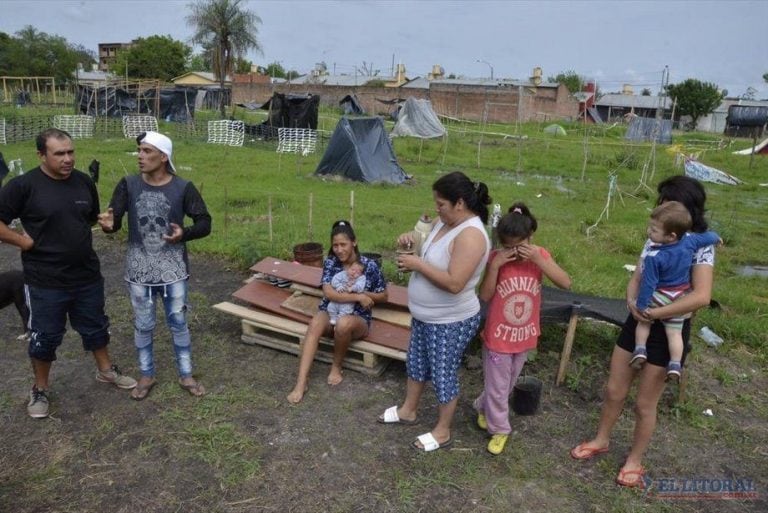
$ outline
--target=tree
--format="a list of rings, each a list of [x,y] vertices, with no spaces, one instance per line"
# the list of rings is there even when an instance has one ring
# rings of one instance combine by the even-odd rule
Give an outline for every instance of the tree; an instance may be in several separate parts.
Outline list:
[[[193,27],[194,33],[192,37],[192,42],[214,49],[212,59],[212,68],[215,75],[218,79],[223,93],[226,76],[234,72],[235,59],[251,49],[261,52],[261,47],[257,38],[258,30],[256,25],[261,23],[261,19],[255,14],[241,5],[243,0],[198,0],[188,6],[191,12],[186,19],[189,26]],[[220,94],[220,113],[222,118],[226,117],[225,108],[225,94]]]
[[[643,88],[641,92],[641,96],[651,96],[652,94],[651,90],[648,88]]]
[[[266,74],[273,78],[285,78],[286,74],[285,70],[279,62],[276,61],[271,63],[266,66]]]
[[[0,76],[7,76],[12,75],[10,63],[10,56],[13,50],[14,39],[6,33],[0,31]]]
[[[15,37],[10,37],[4,33],[0,39],[0,69],[4,75],[23,76],[54,76],[57,81],[64,82],[70,80],[76,68],[79,57],[76,50],[71,47],[64,38],[39,31],[29,24],[16,33]]]
[[[183,42],[175,40],[169,36],[162,36],[155,35],[145,38],[140,38],[133,42],[130,48],[118,52],[115,61],[109,68],[117,75],[125,75],[135,78],[150,78],[162,80],[167,82],[185,72],[187,62],[191,54],[191,48]]]
[[[92,65],[97,63],[97,57],[96,52],[87,48],[80,44],[69,47],[76,55],[78,64],[82,64],[85,69],[90,69]]]
[[[546,82],[553,83],[557,83],[565,85],[571,94],[583,90],[584,81],[574,70],[567,70],[569,71],[562,72],[553,77],[548,77]]]
[[[237,58],[235,62],[235,73],[240,74],[246,74],[251,72],[252,65],[252,61],[242,58]]]
[[[204,53],[192,55],[188,62],[187,69],[190,71],[197,71],[210,72],[211,70],[210,61],[206,57]]]
[[[764,74],[762,75],[764,76],[762,76],[765,82],[768,83],[768,72]]]
[[[695,127],[700,117],[708,115],[718,107],[724,96],[724,92],[720,91],[715,83],[704,82],[690,78],[678,84],[671,84],[666,87],[669,96],[675,99],[677,103],[677,110],[681,116],[691,116],[691,121],[688,127],[692,128]]]

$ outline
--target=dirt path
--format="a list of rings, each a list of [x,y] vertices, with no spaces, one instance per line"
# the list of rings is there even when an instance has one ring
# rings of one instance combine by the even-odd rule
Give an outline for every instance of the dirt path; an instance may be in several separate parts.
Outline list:
[[[0,512],[242,512],[559,511],[766,511],[765,499],[758,501],[669,501],[618,488],[612,481],[626,451],[631,423],[626,415],[619,421],[611,453],[587,465],[568,459],[568,448],[590,434],[596,422],[610,339],[594,354],[583,354],[582,345],[589,337],[606,337],[601,328],[580,327],[570,387],[552,388],[563,331],[557,327],[541,345],[537,359],[527,367],[546,382],[539,414],[513,418],[514,436],[503,456],[494,458],[485,452],[486,437],[475,427],[470,401],[483,385],[480,370],[463,370],[462,393],[455,424],[453,449],[430,455],[417,454],[408,445],[415,436],[429,429],[437,414],[431,389],[423,400],[420,426],[382,426],[375,422],[376,416],[403,396],[405,379],[404,366],[394,362],[380,378],[346,371],[344,383],[333,389],[324,384],[328,365],[314,365],[310,390],[303,404],[291,407],[284,399],[295,377],[296,356],[239,342],[239,321],[209,308],[238,288],[247,274],[218,259],[196,255],[192,244],[191,323],[197,376],[210,392],[202,401],[192,398],[177,387],[167,331],[160,329],[156,345],[159,384],[145,402],[129,401],[128,394],[95,382],[92,358],[81,351],[78,337],[68,333],[53,369],[51,418],[40,421],[26,417],[25,403],[31,380],[25,345],[13,340],[18,322],[13,309],[0,310]],[[700,350],[696,363],[692,405],[664,410],[647,460],[651,476],[750,477],[763,495],[768,484],[765,375],[759,368],[750,380],[723,386],[704,370],[716,364],[737,375],[738,371]],[[106,281],[114,360],[128,373],[136,375],[130,308],[122,283],[123,243],[100,234],[95,235]],[[0,243],[0,271],[20,266],[16,250]],[[715,418],[701,416],[701,408],[714,403]]]

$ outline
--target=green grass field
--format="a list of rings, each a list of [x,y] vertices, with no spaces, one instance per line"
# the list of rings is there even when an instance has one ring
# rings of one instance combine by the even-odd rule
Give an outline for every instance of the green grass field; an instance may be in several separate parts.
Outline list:
[[[190,137],[176,125],[164,124],[160,129],[175,138],[175,161],[180,175],[193,181],[201,190],[215,221],[212,236],[192,244],[194,250],[231,257],[245,267],[266,256],[290,258],[294,244],[318,240],[328,249],[328,230],[333,221],[342,218],[353,220],[362,250],[384,254],[384,269],[390,279],[397,279],[391,257],[397,235],[411,228],[421,212],[433,212],[430,184],[444,172],[459,170],[488,185],[494,202],[506,206],[523,199],[540,221],[535,241],[549,249],[560,264],[573,276],[574,291],[621,298],[629,275],[622,266],[635,263],[644,238],[646,220],[655,198],[655,185],[664,178],[683,172],[674,151],[697,155],[702,162],[739,177],[746,184],[738,186],[707,184],[710,226],[721,234],[727,245],[718,252],[714,297],[724,309],[701,311],[701,324],[709,325],[729,342],[726,347],[745,347],[765,361],[768,329],[766,279],[742,276],[738,271],[743,265],[767,264],[763,253],[768,215],[766,189],[768,158],[757,156],[750,170],[750,158],[731,154],[752,144],[747,140],[730,140],[716,134],[675,133],[674,146],[629,143],[623,138],[624,128],[566,124],[567,137],[543,134],[543,124],[505,125],[449,124],[447,140],[394,139],[398,162],[413,179],[411,185],[373,185],[318,179],[312,175],[339,115],[323,109],[320,116],[323,135],[317,153],[305,156],[275,153],[275,143],[249,142],[244,148],[206,144],[203,137]],[[85,170],[92,158],[101,161],[100,196],[105,207],[120,176],[137,171],[134,142],[117,136],[76,141],[78,167]],[[26,169],[36,164],[33,141],[4,146],[6,160],[21,158]],[[616,176],[617,189],[608,202],[609,177]]]
[[[538,415],[514,418],[514,441],[499,458],[486,455],[483,434],[475,428],[469,400],[482,386],[482,371],[463,371],[462,408],[455,422],[456,449],[422,458],[406,446],[436,415],[432,398],[423,400],[421,427],[380,427],[373,419],[402,396],[392,372],[376,378],[347,373],[348,384],[337,390],[320,384],[327,370],[316,364],[309,398],[294,408],[282,399],[292,383],[296,359],[280,352],[233,343],[230,319],[210,308],[194,309],[191,326],[196,346],[195,361],[210,394],[199,403],[181,395],[174,381],[169,344],[158,344],[162,382],[145,403],[135,403],[98,389],[85,401],[76,392],[84,376],[70,369],[90,368],[77,343],[63,344],[53,411],[63,419],[30,430],[18,390],[26,390],[23,348],[8,346],[18,356],[1,360],[9,390],[0,392],[0,413],[9,421],[5,472],[0,472],[0,509],[27,511],[96,511],[115,506],[154,511],[510,511],[535,508],[545,511],[637,512],[764,511],[767,404],[764,371],[768,359],[766,278],[741,276],[743,265],[766,265],[765,245],[768,157],[750,158],[731,154],[752,144],[712,134],[675,133],[676,148],[747,182],[737,187],[707,184],[709,219],[726,243],[717,256],[714,297],[723,308],[699,311],[693,329],[708,325],[726,340],[716,351],[695,339],[687,401],[664,401],[647,464],[652,476],[748,477],[755,480],[761,501],[670,501],[614,486],[634,421],[629,403],[615,430],[612,453],[591,463],[573,462],[567,451],[595,427],[615,327],[591,322],[580,323],[564,387],[547,386]],[[222,255],[244,269],[265,256],[291,258],[293,245],[314,239],[327,247],[330,224],[338,218],[353,218],[362,250],[382,253],[388,279],[397,280],[393,258],[396,235],[412,228],[421,212],[434,212],[430,183],[447,171],[460,170],[488,184],[494,201],[505,207],[523,199],[540,220],[535,242],[548,248],[572,277],[574,291],[621,298],[630,275],[622,266],[636,263],[658,181],[682,171],[669,147],[626,143],[623,127],[587,127],[566,124],[567,137],[545,136],[542,124],[484,126],[450,124],[447,141],[394,140],[398,163],[415,178],[410,185],[390,186],[319,180],[312,175],[325,147],[306,157],[276,154],[274,143],[252,142],[241,148],[211,145],[178,125],[163,124],[160,130],[174,137],[176,169],[200,188],[215,221],[212,235],[189,245],[193,254]],[[85,170],[92,158],[101,161],[100,196],[104,209],[119,178],[137,171],[134,140],[102,136],[76,142],[78,168]],[[545,325],[537,353],[525,368],[546,381],[555,377],[564,333],[563,325]],[[124,362],[133,358],[129,302],[117,293],[108,301],[115,340],[114,350]],[[21,158],[26,170],[37,164],[33,141],[0,146],[6,160]],[[323,110],[320,121],[326,143],[339,115]],[[613,175],[618,187],[609,203],[608,186]],[[195,290],[194,304],[213,301]],[[235,289],[241,278],[230,277]]]

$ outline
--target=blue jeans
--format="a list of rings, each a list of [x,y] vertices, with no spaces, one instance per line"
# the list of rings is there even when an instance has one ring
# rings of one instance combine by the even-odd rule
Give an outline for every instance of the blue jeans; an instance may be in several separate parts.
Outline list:
[[[31,331],[28,355],[36,360],[52,362],[56,360],[56,349],[61,343],[66,330],[66,322],[68,316],[72,328],[81,335],[83,347],[87,352],[104,348],[109,342],[109,322],[104,309],[105,305],[103,279],[94,283],[67,289],[49,289],[29,285],[25,287],[30,316],[29,326]]]
[[[177,370],[180,378],[186,378],[192,376],[191,338],[186,319],[187,305],[187,280],[182,280],[166,285],[140,285],[129,283],[128,286],[134,313],[134,338],[141,375],[145,377],[155,377],[155,369],[153,351],[153,334],[156,323],[156,310],[154,298],[161,297],[163,302],[166,322],[172,336]]]

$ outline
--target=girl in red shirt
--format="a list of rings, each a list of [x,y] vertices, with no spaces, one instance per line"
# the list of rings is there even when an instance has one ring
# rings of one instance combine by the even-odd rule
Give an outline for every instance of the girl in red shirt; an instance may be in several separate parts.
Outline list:
[[[478,413],[477,425],[492,434],[486,450],[497,456],[503,451],[510,431],[508,398],[526,360],[528,351],[536,347],[540,331],[540,314],[542,275],[546,276],[558,287],[568,289],[571,284],[569,276],[552,258],[547,249],[531,244],[531,239],[537,228],[537,222],[526,205],[520,202],[514,204],[500,220],[496,228],[496,235],[502,247],[490,253],[479,294],[480,299],[488,303],[487,316],[482,334],[483,345],[484,390],[473,404]]]

